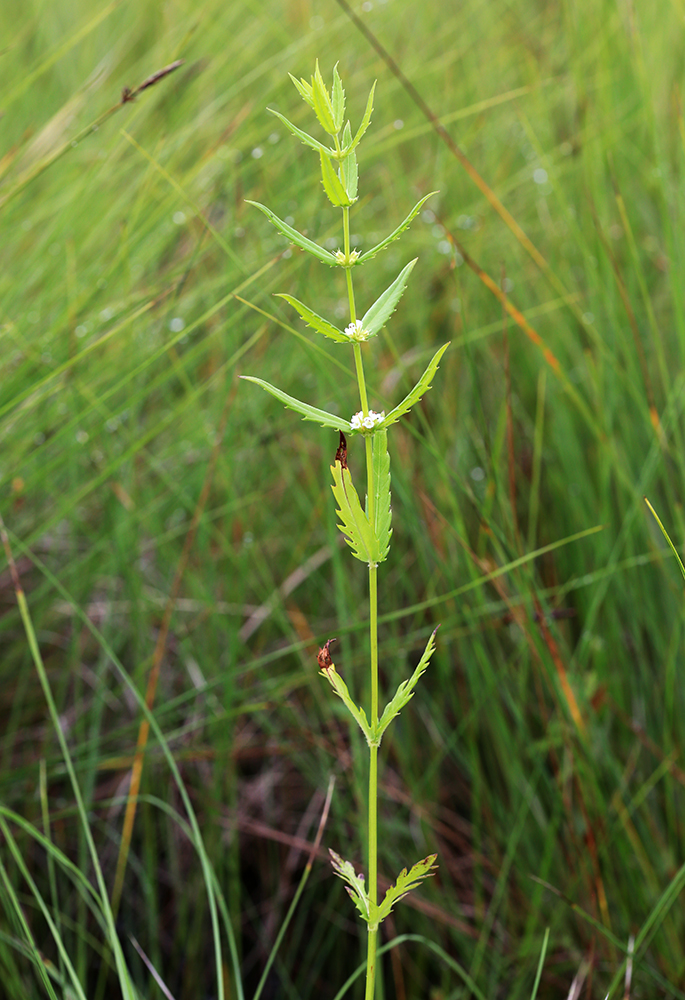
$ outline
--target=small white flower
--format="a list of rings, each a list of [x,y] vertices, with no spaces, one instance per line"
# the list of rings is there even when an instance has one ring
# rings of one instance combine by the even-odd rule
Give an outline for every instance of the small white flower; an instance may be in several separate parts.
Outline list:
[[[361,320],[357,319],[346,327],[344,333],[353,340],[358,341],[365,341],[368,337],[368,332],[363,327]]]
[[[358,430],[362,431],[372,430],[377,426],[382,423],[385,418],[385,411],[379,413],[372,410],[371,409],[365,417],[362,410],[352,416],[350,423],[352,430]]]

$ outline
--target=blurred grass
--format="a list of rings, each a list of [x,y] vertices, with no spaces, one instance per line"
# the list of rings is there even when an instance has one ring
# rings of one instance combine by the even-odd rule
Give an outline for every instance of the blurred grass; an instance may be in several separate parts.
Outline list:
[[[441,191],[404,239],[354,277],[362,306],[418,254],[410,289],[367,370],[376,409],[400,397],[438,344],[452,340],[431,393],[391,440],[395,535],[381,590],[383,671],[387,688],[406,676],[433,625],[442,622],[434,665],[385,747],[382,875],[438,849],[440,875],[394,913],[390,933],[424,933],[471,972],[486,997],[529,997],[545,928],[551,931],[539,996],[566,997],[577,970],[586,969],[585,996],[603,996],[653,910],[662,920],[637,955],[630,997],[685,996],[682,905],[660,903],[683,861],[682,587],[676,566],[641,500],[647,493],[678,547],[683,539],[684,247],[681,5],[468,2],[450,13],[409,0],[367,4],[361,15],[546,261],[541,269],[477,188],[376,52],[334,2],[38,4],[2,4],[0,359],[0,498],[22,581],[109,887],[113,884],[127,786],[141,715],[112,664],[115,655],[144,693],[162,618],[225,410],[224,440],[171,620],[154,712],[192,797],[208,853],[233,919],[246,995],[251,996],[306,860],[330,771],[339,776],[324,843],[361,863],[366,759],[316,674],[315,642],[337,634],[336,662],[362,698],[365,659],[364,574],[338,546],[328,486],[334,436],[303,423],[236,376],[254,373],[325,409],[356,410],[349,359],[307,334],[272,291],[287,291],[335,317],[344,296],[337,275],[293,253],[244,198],[260,201],[317,239],[338,242],[337,220],[320,195],[316,162],[264,109],[270,105],[303,123],[309,114],[287,78],[339,60],[353,121],[377,77],[375,119],[361,150],[361,199],[352,223],[360,249],[388,233],[426,191]],[[172,812],[184,812],[157,739],[151,738],[117,929],[141,995],[162,996],[129,943],[133,934],[176,998],[217,995],[202,868]],[[0,801],[43,830],[46,800],[51,841],[90,876],[86,849],[5,566],[0,574]],[[363,956],[353,912],[322,855],[268,981],[266,997],[332,996]],[[76,891],[21,828],[12,830],[28,867],[52,905],[88,997],[96,991],[102,934]],[[431,952],[412,941],[385,960],[386,991],[401,996],[466,997],[466,988]],[[4,888],[0,964],[7,997],[43,996]],[[507,439],[507,380],[501,304],[454,248],[453,238],[521,311],[549,354],[508,319],[513,449]],[[3,846],[3,864],[44,959],[60,962],[27,883]],[[146,76],[180,57],[185,64],[72,147],[72,140]],[[454,593],[521,556],[601,524],[604,530],[520,564],[487,583]],[[291,591],[282,584],[303,565],[302,580]],[[579,705],[581,727],[570,712],[569,690]],[[227,948],[226,995],[234,996]]]

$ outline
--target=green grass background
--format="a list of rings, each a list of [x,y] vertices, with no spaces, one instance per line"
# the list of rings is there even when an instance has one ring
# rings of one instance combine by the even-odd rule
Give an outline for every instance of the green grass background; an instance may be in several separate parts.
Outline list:
[[[536,262],[454,156],[384,61],[335,1],[8,3],[0,6],[0,504],[108,887],[112,886],[141,711],[114,666],[115,657],[144,693],[163,614],[204,485],[209,490],[180,583],[153,711],[187,787],[233,926],[245,996],[252,996],[314,840],[329,774],[337,780],[324,842],[362,867],[366,753],[316,670],[316,644],[336,635],[335,659],[359,701],[365,697],[365,572],[338,544],[329,484],[336,435],[300,420],[237,375],[255,374],[316,405],[348,415],[358,408],[350,356],[305,329],[274,292],[287,291],[343,323],[342,275],[294,251],[244,199],[261,201],[315,239],[339,246],[339,220],[320,190],[317,159],[264,110],[270,105],[307,129],[312,117],[288,79],[339,63],[354,128],[372,81],[378,79],[373,124],[360,150],[361,196],[352,216],[353,244],[365,249],[391,231],[424,193],[440,190],[403,239],[354,275],[363,310],[414,256],[420,257],[396,317],[366,355],[374,409],[401,399],[441,342],[452,341],[429,396],[391,436],[394,536],[380,591],[382,674],[386,692],[407,675],[437,622],[439,647],[415,697],[383,744],[381,874],[393,880],[401,867],[437,850],[440,872],[383,925],[387,937],[414,932],[440,945],[491,998],[529,998],[546,928],[551,929],[538,996],[563,999],[579,973],[584,997],[624,996],[623,965],[631,934],[638,940],[629,997],[685,997],[685,921],[677,874],[684,861],[682,579],[641,498],[647,494],[678,546],[684,536],[685,247],[682,5],[578,0],[438,4],[373,0],[356,9],[547,263]],[[134,936],[176,999],[219,996],[205,880],[183,826],[184,807],[156,736],[150,742],[117,930],[140,997],[163,996],[130,943]],[[120,996],[100,927],[53,855],[13,820],[1,846],[0,971],[8,999],[46,996],[36,967],[47,962],[59,993],[64,967],[36,898],[43,894],[88,997]],[[83,831],[2,556],[0,585],[0,802],[40,830],[93,880]],[[363,957],[363,933],[321,850],[262,996],[331,998]],[[423,943],[412,940],[384,958],[383,996],[436,999],[472,996],[455,971]],[[79,133],[146,76],[179,57],[185,65],[78,140]],[[524,315],[541,343],[503,316],[501,302],[456,251],[453,237]],[[225,996],[240,996],[226,935],[222,935]],[[353,441],[350,467],[361,477],[362,458]],[[303,566],[302,580],[288,593],[283,581]],[[266,603],[269,613],[253,629],[251,613]],[[28,926],[42,958],[26,946]]]

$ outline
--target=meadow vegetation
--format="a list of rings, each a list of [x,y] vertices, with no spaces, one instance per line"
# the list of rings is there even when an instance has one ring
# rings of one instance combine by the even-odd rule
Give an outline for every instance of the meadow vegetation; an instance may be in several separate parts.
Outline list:
[[[369,0],[351,16],[334,0],[206,4],[12,0],[0,6],[0,308],[0,508],[9,543],[0,561],[0,976],[7,999],[81,996],[93,997],[253,998],[272,954],[263,998],[332,998],[366,956],[350,903],[326,860],[329,845],[361,865],[367,761],[352,724],[317,673],[317,647],[334,634],[336,664],[364,697],[367,654],[366,572],[340,546],[329,483],[338,434],[302,421],[238,376],[253,373],[346,418],[357,409],[354,366],[330,343],[314,336],[274,292],[287,292],[346,324],[347,299],[331,272],[289,245],[245,199],[262,203],[327,248],[340,246],[339,223],[313,182],[317,162],[265,108],[272,107],[308,129],[311,117],[287,78],[340,66],[354,123],[377,79],[373,124],[359,153],[365,187],[352,213],[352,244],[362,250],[384,237],[424,194],[439,190],[401,240],[354,276],[357,300],[369,304],[417,256],[410,285],[386,333],[376,337],[373,409],[389,409],[410,390],[441,343],[451,341],[430,394],[394,430],[391,446],[394,535],[379,612],[381,681],[392,691],[416,664],[436,624],[440,640],[420,689],[383,745],[381,887],[415,859],[436,850],[440,870],[386,920],[384,940],[410,935],[383,955],[382,997],[529,999],[546,937],[539,997],[685,998],[683,686],[683,584],[675,559],[642,501],[647,494],[680,551],[685,531],[685,133],[681,90],[682,6],[583,0],[464,3],[452,10],[411,0]],[[184,64],[129,102],[120,94],[179,58]],[[303,886],[331,775],[335,780],[327,822]],[[134,816],[127,795],[138,746],[141,788]],[[10,550],[27,600],[23,621],[9,562]],[[350,466],[362,482],[361,453],[350,451]]]

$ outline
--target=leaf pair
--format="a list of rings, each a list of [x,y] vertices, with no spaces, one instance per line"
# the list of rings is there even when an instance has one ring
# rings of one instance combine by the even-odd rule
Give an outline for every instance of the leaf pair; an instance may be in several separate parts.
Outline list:
[[[328,679],[333,690],[341,699],[359,726],[369,745],[378,747],[386,730],[392,721],[413,697],[415,687],[426,670],[435,647],[436,628],[430,636],[420,661],[410,678],[401,682],[394,696],[386,706],[379,720],[370,725],[363,709],[354,703],[344,680],[335,668],[335,664],[331,662],[319,672]]]
[[[292,243],[330,266],[354,266],[370,260],[396,240],[409,226],[421,209],[425,202],[437,192],[431,192],[422,198],[398,227],[387,237],[371,249],[348,260],[341,253],[337,255],[326,249],[304,236],[277,216],[269,208],[255,201],[247,200],[247,203],[256,207],[263,213],[276,229]]]
[[[241,378],[259,385],[289,408],[298,413],[306,420],[349,434],[355,434],[350,421],[335,414],[322,410],[289,395],[266,381],[256,377],[243,375]],[[431,386],[431,381],[438,367],[439,361],[449,345],[449,341],[437,351],[418,382],[411,391],[384,419],[374,433],[374,437],[396,422],[414,406]],[[292,297],[284,296],[290,301]]]
[[[365,335],[356,339],[366,339],[377,334],[387,322],[394,311],[405,289],[408,278],[416,262],[417,257],[407,265],[393,282],[374,303],[361,319],[361,327]],[[349,343],[352,338],[347,333],[343,332],[293,296],[286,294],[278,294],[295,308],[307,325],[327,337],[339,343]]]
[[[355,873],[353,865],[340,857],[337,853],[329,849],[334,872],[345,882],[348,893],[353,900],[361,916],[369,925],[369,931],[376,931],[381,923],[392,911],[393,906],[421,883],[424,879],[433,875],[437,867],[436,863],[437,855],[432,854],[413,865],[409,872],[405,867],[399,874],[395,885],[391,885],[380,905],[373,904],[365,888],[363,875]]]

